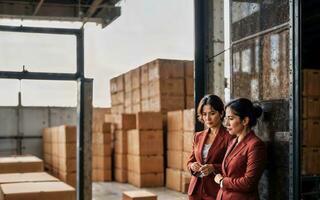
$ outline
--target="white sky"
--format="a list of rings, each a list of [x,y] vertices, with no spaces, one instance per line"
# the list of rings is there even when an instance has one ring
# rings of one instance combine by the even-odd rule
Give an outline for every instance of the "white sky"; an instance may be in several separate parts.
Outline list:
[[[94,79],[93,104],[100,107],[110,106],[109,83],[110,78],[130,70],[157,58],[182,59],[194,60],[194,33],[193,0],[123,0],[121,4],[122,10],[122,15],[110,25],[103,29],[95,24],[91,23],[85,25],[85,71],[86,77]],[[50,35],[0,32],[0,71],[21,71],[24,64],[28,71],[61,72],[74,72],[76,67],[75,39],[71,36]],[[23,80],[21,84],[22,96],[22,104],[26,106],[76,106],[77,87],[75,82],[47,81]],[[17,98],[20,85],[19,80],[8,80],[0,79],[0,105],[8,105],[15,106],[18,102]],[[44,22],[35,22],[16,20],[0,20],[1,25],[47,26],[52,27],[65,27],[78,28],[80,23]]]

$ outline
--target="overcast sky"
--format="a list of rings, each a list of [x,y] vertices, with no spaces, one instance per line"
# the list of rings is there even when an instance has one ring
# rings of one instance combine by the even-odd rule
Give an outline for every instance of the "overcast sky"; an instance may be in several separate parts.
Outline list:
[[[123,0],[121,4],[122,10],[121,16],[104,29],[92,23],[86,24],[85,29],[85,67],[86,77],[94,79],[93,104],[100,107],[110,106],[109,83],[110,78],[130,70],[157,58],[185,59],[193,60],[194,52],[194,35],[193,0]],[[74,72],[76,67],[75,37],[68,36],[37,34],[14,33],[0,32],[0,71],[21,71],[24,64],[28,71],[59,72]],[[24,81],[0,79],[0,105],[16,106],[18,93],[20,86],[22,91],[22,104],[26,106],[76,106],[76,82],[44,81],[24,80]],[[47,26],[52,27],[79,27],[79,23],[43,22],[35,22],[16,20],[0,20],[1,25]]]

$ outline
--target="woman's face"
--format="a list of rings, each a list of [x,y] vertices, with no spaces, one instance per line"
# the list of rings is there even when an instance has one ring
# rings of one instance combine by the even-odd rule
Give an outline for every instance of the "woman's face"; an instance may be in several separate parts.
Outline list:
[[[228,131],[231,135],[238,135],[244,131],[245,130],[245,126],[242,123],[242,121],[239,116],[235,115],[230,107],[227,107],[226,110],[226,114],[224,124],[226,127]]]
[[[222,122],[221,121],[221,117],[220,113],[212,108],[211,105],[204,105],[202,111],[202,120],[203,120],[206,127],[211,128],[219,126]]]

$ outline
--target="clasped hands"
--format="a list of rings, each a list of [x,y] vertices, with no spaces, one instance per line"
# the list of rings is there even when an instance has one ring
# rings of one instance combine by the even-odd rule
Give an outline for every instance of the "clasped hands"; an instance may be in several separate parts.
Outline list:
[[[212,164],[205,164],[203,165],[197,162],[195,162],[191,164],[191,170],[197,173],[201,173],[203,176],[207,176],[214,171],[214,168]]]

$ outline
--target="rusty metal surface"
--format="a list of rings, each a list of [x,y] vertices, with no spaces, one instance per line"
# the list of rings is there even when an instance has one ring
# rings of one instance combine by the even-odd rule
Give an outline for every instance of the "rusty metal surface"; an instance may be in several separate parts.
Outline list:
[[[232,33],[232,41],[235,41],[239,39],[267,29],[284,23],[289,21],[289,0],[279,0],[257,1],[248,1],[250,0],[245,1],[233,0],[231,5],[232,13],[232,27],[231,25]]]
[[[254,100],[288,99],[289,93],[289,49],[288,42],[289,34],[288,29],[280,32],[275,31],[268,34],[244,41],[233,46],[232,61],[232,92],[234,98],[241,97],[245,97]]]

